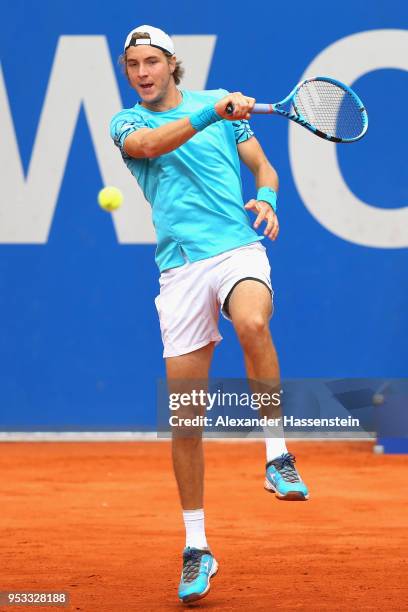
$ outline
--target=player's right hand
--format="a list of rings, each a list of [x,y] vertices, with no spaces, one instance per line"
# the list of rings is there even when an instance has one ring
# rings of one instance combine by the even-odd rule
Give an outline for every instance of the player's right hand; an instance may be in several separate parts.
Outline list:
[[[243,95],[241,92],[236,92],[227,95],[215,104],[215,109],[218,114],[225,119],[230,120],[245,119],[249,119],[256,100],[254,98]],[[234,113],[230,114],[227,111],[227,106],[232,103]]]

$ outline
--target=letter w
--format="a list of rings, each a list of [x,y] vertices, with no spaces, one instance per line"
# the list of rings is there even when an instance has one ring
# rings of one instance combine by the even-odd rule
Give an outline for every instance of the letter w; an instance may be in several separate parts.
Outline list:
[[[2,71],[0,65],[0,182],[2,190],[0,202],[0,243],[26,243],[41,244],[47,241],[80,109],[83,103],[102,178],[103,183],[116,185],[124,192],[125,200],[124,205],[113,217],[118,240],[122,243],[148,243],[155,242],[150,210],[136,182],[123,163],[119,152],[111,140],[109,134],[109,123],[112,116],[122,108],[122,104],[105,36],[60,36],[26,179],[24,174]],[[174,36],[180,56],[186,67],[187,75],[183,86],[202,90],[206,82],[215,42],[215,36]]]

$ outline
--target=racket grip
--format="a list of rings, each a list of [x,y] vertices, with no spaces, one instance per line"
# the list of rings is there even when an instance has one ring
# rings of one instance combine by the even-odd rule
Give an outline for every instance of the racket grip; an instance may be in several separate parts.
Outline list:
[[[274,109],[272,104],[268,104],[258,103],[254,105],[252,112],[252,113],[259,114],[270,114],[274,112]]]
[[[270,114],[274,112],[274,109],[272,104],[257,103],[252,110],[252,113],[257,114]],[[231,102],[226,106],[226,110],[227,114],[231,115],[234,111],[234,107],[232,103]]]

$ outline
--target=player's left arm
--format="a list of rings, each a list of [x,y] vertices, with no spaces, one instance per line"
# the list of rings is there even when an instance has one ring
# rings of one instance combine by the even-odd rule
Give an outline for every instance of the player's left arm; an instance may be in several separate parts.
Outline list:
[[[238,151],[240,158],[253,174],[255,178],[257,190],[263,187],[268,187],[276,193],[278,192],[279,182],[277,173],[266,157],[264,152],[260,144],[256,138],[254,136],[237,145]],[[277,216],[270,203],[261,200],[251,199],[244,207],[258,214],[253,226],[257,229],[263,220],[267,223],[264,233],[270,240],[275,240],[279,232],[279,225]]]

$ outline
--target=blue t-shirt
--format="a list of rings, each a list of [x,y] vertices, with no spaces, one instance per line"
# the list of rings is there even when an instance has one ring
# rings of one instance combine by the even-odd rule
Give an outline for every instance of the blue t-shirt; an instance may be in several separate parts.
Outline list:
[[[262,239],[251,226],[248,213],[244,207],[237,144],[248,140],[253,134],[248,122],[243,120],[234,122],[223,120],[216,122],[195,135],[180,147],[156,158],[131,158],[124,150],[124,142],[127,136],[142,127],[157,128],[167,123],[190,115],[209,103],[214,103],[226,95],[227,91],[219,89],[212,91],[182,91],[183,101],[176,107],[164,112],[153,112],[137,103],[134,108],[122,110],[113,117],[110,127],[111,136],[121,151],[123,160],[140,185],[147,200],[151,205],[157,238],[156,262],[161,271],[183,265],[186,259],[193,262],[211,257],[221,253]]]

